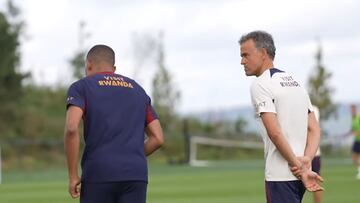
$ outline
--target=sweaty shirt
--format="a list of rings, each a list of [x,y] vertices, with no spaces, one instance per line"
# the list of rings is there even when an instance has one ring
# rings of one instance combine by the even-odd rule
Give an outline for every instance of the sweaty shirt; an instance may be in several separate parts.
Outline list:
[[[104,182],[127,181],[147,181],[148,172],[147,169],[147,161],[144,149],[145,129],[148,124],[157,118],[156,113],[151,105],[151,100],[142,87],[133,80],[123,76],[109,72],[105,72],[89,76],[79,80],[71,85],[68,91],[67,108],[72,105],[79,107],[83,110],[84,136],[85,146],[81,162],[82,170],[82,181],[87,182]]]
[[[274,68],[265,71],[258,77],[254,80],[251,86],[251,92],[252,100],[256,113],[257,117],[261,124],[262,134],[265,147],[264,146],[265,156],[265,179],[268,181],[283,181],[298,180],[291,172],[288,163],[283,157],[272,142],[267,133],[266,130],[261,121],[261,114],[266,112],[275,113],[279,122],[282,133],[292,149],[296,156],[303,156],[306,144],[307,137],[308,117],[309,111],[313,112],[311,103],[307,92],[292,75],[278,69]]]

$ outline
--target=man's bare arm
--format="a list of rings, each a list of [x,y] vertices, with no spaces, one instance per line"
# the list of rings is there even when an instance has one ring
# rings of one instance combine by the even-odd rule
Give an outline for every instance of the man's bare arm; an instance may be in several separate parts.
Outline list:
[[[304,155],[310,159],[311,160],[313,159],[318,149],[320,143],[321,129],[319,123],[316,119],[315,115],[312,111],[308,116],[308,133],[306,147],[304,153]]]
[[[148,137],[148,138],[145,143],[145,152],[148,157],[151,154],[163,145],[164,141],[164,137],[162,127],[161,129],[161,125],[158,119],[156,119],[147,125],[146,129],[146,133]]]
[[[78,165],[80,149],[80,132],[79,127],[82,117],[83,113],[82,109],[76,106],[70,106],[67,111],[64,136],[64,147],[66,155],[68,168],[69,182],[69,192],[72,197],[76,198],[80,196],[80,180],[78,172]]]

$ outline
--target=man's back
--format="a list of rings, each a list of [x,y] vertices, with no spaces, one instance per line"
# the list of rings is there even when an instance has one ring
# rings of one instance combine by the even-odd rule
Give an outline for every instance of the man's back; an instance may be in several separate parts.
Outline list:
[[[268,112],[276,113],[282,133],[294,152],[298,156],[303,156],[306,143],[307,135],[308,113],[311,108],[311,104],[308,96],[306,92],[294,78],[293,76],[278,69],[273,68],[266,71],[260,76],[256,78],[251,88],[253,102],[256,107],[257,114]],[[293,175],[289,169],[288,162],[283,157],[269,138],[265,129],[264,128],[262,133],[265,145],[266,161],[266,180],[271,181],[280,181],[297,180],[297,178]]]
[[[150,99],[142,88],[134,81],[126,77],[109,72],[110,73],[100,73],[87,77],[76,82],[70,87],[69,92],[68,105],[76,105],[83,109],[85,147],[82,162],[82,181],[87,182],[103,182],[126,181],[147,181],[147,164],[144,149],[144,133],[146,125],[157,117],[150,104]]]

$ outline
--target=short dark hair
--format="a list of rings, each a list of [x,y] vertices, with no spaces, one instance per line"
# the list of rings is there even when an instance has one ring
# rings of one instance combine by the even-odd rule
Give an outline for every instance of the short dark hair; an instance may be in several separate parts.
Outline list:
[[[240,38],[239,43],[240,45],[246,41],[251,40],[253,40],[255,43],[256,48],[259,49],[264,48],[267,52],[267,53],[273,61],[275,57],[276,47],[275,48],[273,37],[268,33],[264,31],[254,31],[244,35]]]
[[[113,49],[108,46],[99,44],[94,46],[89,50],[85,59],[92,60],[96,63],[104,62],[109,64],[110,65],[114,66],[115,62],[115,54],[113,50]]]

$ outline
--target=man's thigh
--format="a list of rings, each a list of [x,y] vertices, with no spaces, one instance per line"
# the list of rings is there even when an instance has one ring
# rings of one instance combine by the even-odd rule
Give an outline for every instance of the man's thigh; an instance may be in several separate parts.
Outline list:
[[[97,203],[101,202],[106,203],[116,203],[116,199],[114,185],[113,183],[82,183],[81,186],[80,203]]]
[[[312,171],[313,171],[319,174],[320,176],[321,164],[321,157],[319,156],[315,156],[313,160],[312,161],[312,165],[311,163],[312,167]]]
[[[125,181],[123,182],[117,182],[95,183],[82,183],[81,190],[80,202],[83,203],[100,203],[98,202],[105,203],[146,203],[147,183],[142,181]]]
[[[297,180],[293,181],[265,181],[266,191],[266,195],[267,203],[301,203],[303,196],[305,192],[305,188],[300,180]]]
[[[119,194],[117,203],[146,203],[147,189],[147,183],[145,182],[140,181],[134,182],[135,181],[131,181],[129,182],[122,182],[120,187],[121,187],[123,192],[120,194]]]

